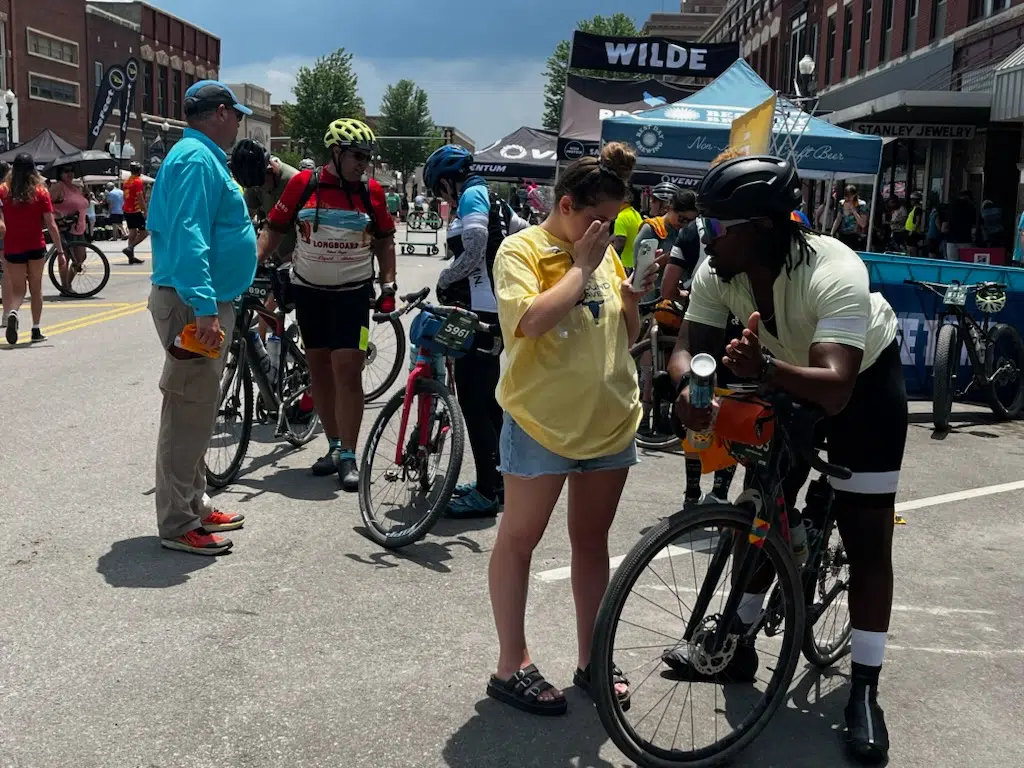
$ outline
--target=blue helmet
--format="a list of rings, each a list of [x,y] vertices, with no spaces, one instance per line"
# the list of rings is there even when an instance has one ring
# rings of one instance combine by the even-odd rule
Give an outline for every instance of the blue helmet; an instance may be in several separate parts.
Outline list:
[[[423,173],[423,178],[425,186],[432,191],[436,191],[441,179],[450,178],[457,181],[465,178],[474,159],[472,153],[467,149],[459,145],[449,144],[440,147],[430,155],[424,166]]]

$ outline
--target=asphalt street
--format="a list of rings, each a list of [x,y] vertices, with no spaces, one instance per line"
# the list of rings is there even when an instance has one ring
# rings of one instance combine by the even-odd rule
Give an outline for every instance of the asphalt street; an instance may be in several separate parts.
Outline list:
[[[0,765],[6,768],[445,767],[617,768],[629,764],[608,740],[589,701],[570,684],[576,662],[564,497],[533,562],[527,633],[539,668],[568,693],[568,718],[534,719],[484,697],[485,685],[497,659],[486,577],[496,521],[442,522],[427,539],[400,552],[383,551],[361,535],[357,498],[340,492],[336,478],[313,478],[308,468],[326,447],[322,437],[299,451],[257,432],[241,479],[215,498],[222,508],[247,514],[232,553],[217,560],[161,550],[156,535],[152,493],[161,354],[146,306],[150,262],[132,268],[112,245],[113,277],[93,301],[64,301],[46,285],[45,344],[0,347],[1,503],[0,540]],[[1024,645],[1021,503],[1024,493],[1022,422],[996,424],[981,406],[956,406],[953,431],[940,440],[931,430],[928,403],[915,403],[899,498],[907,524],[896,529],[896,599],[881,692],[893,743],[889,764],[917,768],[999,768],[1024,764]],[[822,675],[801,662],[788,699],[764,734],[734,763],[745,768],[843,766],[838,737],[849,671],[849,658]],[[682,458],[673,454],[647,454],[631,474],[611,537],[611,553],[624,555],[649,525],[679,508],[683,479]],[[433,284],[442,264],[435,256],[399,256],[398,280],[402,292]],[[366,408],[364,434],[378,413],[379,403]]]

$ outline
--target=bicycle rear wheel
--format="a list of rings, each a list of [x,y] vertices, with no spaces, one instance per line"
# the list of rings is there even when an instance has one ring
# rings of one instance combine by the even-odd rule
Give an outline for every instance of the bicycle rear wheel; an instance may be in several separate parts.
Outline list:
[[[737,635],[731,633],[724,649],[715,655],[708,654],[704,644],[717,628],[731,589],[731,574],[735,566],[733,542],[746,542],[754,517],[749,509],[723,504],[713,504],[676,514],[655,526],[636,544],[612,578],[597,617],[592,661],[593,693],[601,721],[614,743],[628,758],[647,768],[672,768],[682,765],[703,767],[722,765],[743,750],[763,729],[784,700],[799,657],[804,624],[804,608],[799,576],[787,544],[773,527],[759,552],[781,576],[778,604],[771,628],[759,641],[760,671],[752,683],[685,682],[668,670],[661,657],[665,648],[684,649],[711,673],[722,669],[736,652]],[[631,707],[624,712],[615,694],[611,671],[617,663],[631,680]],[[685,630],[698,609],[696,631],[688,637]],[[698,595],[708,600],[705,609],[699,611]],[[681,581],[692,576],[692,584]],[[764,627],[764,619],[753,626]]]
[[[216,488],[225,487],[236,479],[247,451],[253,424],[253,384],[247,368],[244,341],[237,332],[228,355],[228,359],[221,377],[220,396],[215,424],[205,458],[207,483]]]
[[[817,552],[814,562],[808,564],[804,571],[807,606],[807,616],[803,646],[803,654],[810,663],[821,668],[829,667],[849,652],[852,633],[848,601],[849,577],[849,565],[844,546],[834,521],[830,519],[821,533],[812,532],[811,537],[820,535],[820,546],[813,540],[809,542],[813,551]]]
[[[957,326],[950,324],[944,324],[938,329],[933,366],[933,424],[936,430],[943,432],[948,431],[952,404],[955,396],[960,358],[960,341]]]
[[[48,273],[52,284],[64,296],[72,298],[89,298],[96,295],[106,286],[110,276],[110,268],[108,259],[102,250],[92,243],[82,240],[70,240],[65,242],[67,263],[69,267],[68,280],[66,286],[59,271],[59,261],[55,248],[51,248],[48,258]],[[80,261],[76,253],[76,249],[81,249]]]
[[[670,421],[671,403],[662,401],[656,394],[653,384],[653,377],[657,372],[654,357],[651,351],[651,341],[648,336],[631,348],[630,353],[636,366],[643,411],[643,421],[638,429],[636,438],[638,446],[651,450],[667,450],[680,448],[680,440],[672,429]],[[667,336],[659,336],[658,346],[662,365],[666,365],[675,347],[675,337]]]
[[[405,362],[406,348],[405,330],[400,321],[395,319],[381,323],[372,323],[370,330],[370,338],[363,370],[364,403],[372,402],[387,392],[397,379]]]
[[[458,479],[464,451],[465,429],[461,412],[452,393],[434,379],[416,380],[415,395],[408,416],[408,422],[398,462],[399,435],[405,391],[399,391],[385,404],[373,426],[362,456],[359,480],[359,507],[370,540],[388,548],[397,548],[409,545],[423,538],[437,522],[447,505]],[[424,412],[428,420],[426,445],[421,445],[421,416]],[[421,398],[427,399],[421,411]]]
[[[283,347],[281,362],[278,375],[284,378],[281,390],[287,431],[286,440],[295,447],[301,447],[313,439],[320,424],[320,419],[311,401],[311,375],[307,361],[291,334],[287,333],[282,340]],[[303,395],[310,395],[309,410],[303,411]]]
[[[985,371],[986,378],[996,376],[986,391],[990,406],[997,417],[1004,419],[1015,419],[1024,407],[1024,342],[1015,328],[1007,324],[997,323],[990,328],[989,333],[990,344],[986,348]]]

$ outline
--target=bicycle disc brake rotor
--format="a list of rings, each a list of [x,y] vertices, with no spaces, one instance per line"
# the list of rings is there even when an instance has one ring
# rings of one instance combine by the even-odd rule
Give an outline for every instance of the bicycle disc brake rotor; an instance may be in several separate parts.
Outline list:
[[[373,364],[377,356],[377,347],[371,339],[368,343],[364,361],[364,369],[368,366]]]
[[[687,658],[694,669],[701,674],[710,676],[719,673],[725,669],[733,657],[737,647],[737,635],[731,633],[727,635],[721,648],[714,654],[710,653],[706,647],[711,641],[718,628],[719,617],[716,615],[705,619],[700,629],[696,631],[687,645]]]
[[[1018,371],[1013,361],[1009,358],[1005,356],[1001,356],[995,361],[994,368],[997,373],[993,383],[999,386],[1003,386],[1014,382],[1018,376]]]

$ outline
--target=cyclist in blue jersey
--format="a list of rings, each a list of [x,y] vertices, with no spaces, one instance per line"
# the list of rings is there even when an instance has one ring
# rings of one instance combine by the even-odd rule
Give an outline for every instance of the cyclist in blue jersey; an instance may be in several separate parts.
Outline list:
[[[446,201],[456,213],[448,229],[447,244],[453,255],[452,263],[438,276],[437,293],[440,301],[470,309],[485,323],[498,324],[498,319],[492,272],[495,255],[504,236],[528,227],[528,223],[515,214],[507,203],[492,200],[485,180],[468,172],[474,156],[464,147],[452,144],[440,147],[427,159],[423,172],[424,185],[435,195]],[[498,513],[502,479],[498,471],[498,444],[503,415],[495,396],[500,370],[500,334],[478,333],[474,337],[473,350],[454,362],[454,376],[477,471],[477,482],[458,486],[448,510],[448,517],[463,518],[494,516]]]

